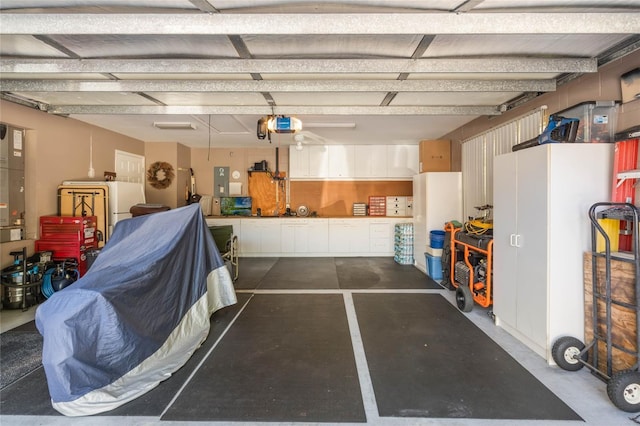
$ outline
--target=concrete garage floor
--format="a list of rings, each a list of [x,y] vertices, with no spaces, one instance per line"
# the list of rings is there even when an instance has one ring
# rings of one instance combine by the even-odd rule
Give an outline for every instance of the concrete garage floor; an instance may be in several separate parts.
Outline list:
[[[229,319],[211,334],[189,371],[180,371],[145,397],[107,413],[86,418],[69,418],[59,415],[47,407],[48,396],[35,375],[18,386],[19,381],[2,390],[1,425],[66,425],[73,424],[110,425],[117,424],[140,425],[167,424],[255,424],[267,421],[269,425],[321,424],[432,425],[634,425],[636,415],[620,411],[608,400],[605,384],[587,371],[569,372],[547,365],[542,358],[492,323],[488,310],[475,306],[472,312],[464,315],[455,308],[454,293],[441,288],[412,266],[397,265],[389,258],[242,258],[240,262],[240,278],[236,284],[239,302],[233,311],[223,312]],[[410,391],[421,382],[409,383],[412,378],[448,367],[456,358],[449,354],[423,365],[419,362],[423,354],[411,346],[432,348],[443,342],[452,348],[458,344],[457,335],[461,343],[480,337],[481,342],[455,352],[462,361],[450,378],[463,394],[466,387],[479,386],[482,392],[474,390],[466,400],[448,395],[439,405],[451,403],[460,410],[451,412],[451,417],[433,417],[426,410],[414,408],[405,399],[416,398]],[[324,344],[337,349],[326,351],[326,359],[339,358],[340,364],[326,366],[314,380],[310,372],[306,382],[282,404],[265,402],[265,407],[260,407],[259,400],[241,401],[238,395],[259,398],[262,394],[254,389],[266,384],[278,386],[280,379],[290,384],[287,378],[304,356],[318,357]],[[505,384],[492,382],[508,367],[534,375],[544,389],[542,395],[537,383],[529,382],[514,391],[522,392],[521,405],[501,399],[473,409],[484,418],[467,411],[483,398],[499,394]],[[482,357],[481,347],[492,345],[504,349],[506,358],[491,371],[482,371],[463,360]],[[394,365],[394,356],[402,356],[398,362],[410,365],[405,382],[390,390],[385,364]],[[226,387],[215,390],[217,375],[225,375],[231,368],[221,368],[221,362],[238,357],[244,371]],[[263,349],[276,339],[295,354],[250,359],[252,342]],[[556,396],[569,408],[560,412],[578,415],[571,420],[554,420],[552,403]],[[326,398],[307,392],[319,383],[334,390],[336,394]],[[0,316],[4,327],[13,316],[21,316],[21,322],[31,319],[18,311],[1,311]],[[518,413],[522,409],[538,414],[524,421],[501,414]],[[152,392],[163,389],[176,389],[175,394],[159,398]],[[289,368],[279,360],[286,356],[298,357]],[[322,380],[344,374],[342,385]],[[376,348],[375,336],[390,332]],[[425,309],[441,313],[432,317],[420,309],[423,302]],[[232,418],[221,418],[221,409],[228,409]],[[411,336],[426,339],[411,345]],[[280,371],[279,377],[269,377],[270,371]],[[220,400],[220,393],[227,393],[228,401]],[[311,354],[303,354],[307,347],[315,348]],[[241,380],[253,386],[243,390]],[[406,407],[393,416],[394,407]],[[243,352],[230,356],[234,349],[241,348]],[[485,415],[492,412],[497,413],[496,419]],[[387,305],[394,310],[382,314]],[[15,400],[25,405],[23,412]],[[310,414],[300,415],[301,407]],[[145,408],[136,408],[136,402]]]

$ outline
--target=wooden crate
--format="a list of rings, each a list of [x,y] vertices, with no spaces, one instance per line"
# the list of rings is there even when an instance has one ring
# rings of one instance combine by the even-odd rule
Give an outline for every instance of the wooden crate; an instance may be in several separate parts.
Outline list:
[[[637,332],[636,325],[636,310],[612,304],[612,342],[637,354],[636,337]],[[635,305],[635,267],[634,263],[611,259],[611,289],[612,299]],[[592,256],[590,252],[584,254],[585,317],[585,345],[593,341],[593,290],[592,267]],[[612,359],[613,373],[633,367],[637,361],[637,357],[620,350],[613,348],[612,353]],[[602,300],[598,300],[597,304],[598,320],[598,334],[604,337],[606,332],[606,303]],[[597,288],[599,293],[605,293],[605,258],[599,257],[596,262],[597,266]],[[597,368],[603,372],[607,373],[606,358],[606,343],[602,340],[598,345],[598,354],[599,360]],[[589,362],[593,362],[593,354],[589,353]]]

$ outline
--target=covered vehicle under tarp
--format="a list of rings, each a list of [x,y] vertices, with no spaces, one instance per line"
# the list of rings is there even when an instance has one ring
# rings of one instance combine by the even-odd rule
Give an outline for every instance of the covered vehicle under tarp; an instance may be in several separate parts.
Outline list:
[[[36,310],[36,326],[44,338],[42,358],[53,407],[66,416],[90,415],[111,410],[148,392],[185,364],[209,333],[211,313],[237,302],[230,275],[208,229],[199,204],[185,207],[121,221],[86,275],[70,286],[56,293]]]

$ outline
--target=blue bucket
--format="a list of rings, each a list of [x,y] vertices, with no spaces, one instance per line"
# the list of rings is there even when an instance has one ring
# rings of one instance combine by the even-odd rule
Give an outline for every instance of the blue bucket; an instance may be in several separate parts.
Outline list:
[[[439,230],[432,230],[434,231],[430,231],[430,247],[433,248],[443,248],[445,235],[445,231]]]

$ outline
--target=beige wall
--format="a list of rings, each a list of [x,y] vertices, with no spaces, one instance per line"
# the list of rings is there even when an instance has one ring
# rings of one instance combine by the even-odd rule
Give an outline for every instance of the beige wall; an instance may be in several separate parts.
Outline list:
[[[87,175],[89,167],[90,137],[93,137],[93,167],[95,171],[96,180],[101,180],[105,171],[115,171],[115,149],[139,155],[144,155],[144,143],[108,130],[90,125],[73,119],[49,114],[16,104],[0,100],[0,121],[21,128],[27,129],[25,140],[26,154],[25,174],[26,194],[25,204],[26,212],[26,238],[35,239],[38,229],[38,217],[57,214],[57,187],[63,180],[90,180]],[[19,242],[0,244],[0,263],[4,266],[12,261],[9,252],[26,245],[32,253],[33,241]]]
[[[170,142],[165,142],[153,143],[147,142],[145,145],[145,162],[147,169],[154,163],[159,161],[168,163],[173,167],[174,173],[174,178],[169,187],[160,189],[154,188],[146,181],[145,191],[147,203],[154,204],[162,204],[174,208],[178,207],[178,196],[179,188],[182,192],[182,196],[183,202],[180,206],[184,205],[184,187],[182,182],[185,175],[184,171],[179,171],[178,160],[178,143]]]
[[[555,92],[547,93],[498,117],[481,117],[469,123],[442,137],[442,139],[452,139],[452,170],[461,171],[461,141],[498,126],[540,106],[546,105],[548,114],[556,113],[580,103],[589,101],[620,100],[621,96],[620,76],[625,73],[640,66],[640,50],[616,61],[601,67],[597,73],[587,74],[559,87]],[[619,106],[616,132],[635,126],[640,125],[640,99]]]
[[[230,182],[241,182],[243,195],[248,195],[248,169],[254,165],[254,163],[266,160],[270,170],[275,172],[276,164],[275,145],[263,148],[243,148],[235,149],[231,148],[195,149],[191,149],[191,167],[193,167],[196,178],[197,188],[197,192],[202,195],[213,195],[213,173],[214,167],[230,167],[230,174],[237,170],[240,174],[240,178],[236,179],[230,178]],[[279,147],[279,172],[288,172],[288,146]]]

